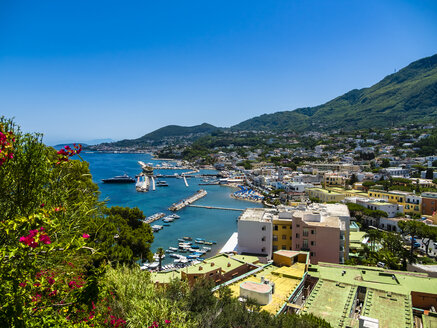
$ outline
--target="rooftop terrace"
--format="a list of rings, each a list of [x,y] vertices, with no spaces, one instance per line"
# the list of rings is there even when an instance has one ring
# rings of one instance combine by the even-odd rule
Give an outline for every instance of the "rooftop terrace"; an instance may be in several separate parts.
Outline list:
[[[262,270],[255,273],[247,275],[241,279],[237,279],[229,285],[234,297],[239,297],[240,289],[240,285],[245,282],[252,282],[261,283],[261,277],[275,284],[274,291],[272,298],[272,302],[266,305],[261,307],[261,309],[276,315],[278,312],[287,301],[301,281],[303,276],[305,273],[305,264],[297,262],[290,267],[282,266],[284,267],[278,267],[272,264],[266,265]]]

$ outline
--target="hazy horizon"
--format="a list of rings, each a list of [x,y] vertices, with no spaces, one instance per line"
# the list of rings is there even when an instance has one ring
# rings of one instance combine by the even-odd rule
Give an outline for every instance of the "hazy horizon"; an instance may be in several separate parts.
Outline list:
[[[396,0],[356,2],[346,1],[313,1],[279,1],[273,3],[262,1],[217,2],[194,1],[190,3],[135,1],[128,6],[115,1],[77,1],[73,3],[46,1],[25,3],[21,1],[0,4],[0,114],[13,118],[25,131],[43,133],[47,144],[110,138],[115,140],[136,138],[170,124],[192,126],[205,122],[220,127],[228,127],[258,115],[322,104],[353,89],[367,87],[416,60],[437,53],[437,3],[430,1]]]

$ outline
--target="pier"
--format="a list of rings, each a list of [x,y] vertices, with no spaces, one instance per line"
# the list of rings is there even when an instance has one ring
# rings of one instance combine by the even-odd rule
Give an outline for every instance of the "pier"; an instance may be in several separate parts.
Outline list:
[[[154,214],[150,216],[143,221],[144,222],[149,224],[160,219],[166,215],[163,213],[157,213],[155,214]]]
[[[184,182],[187,188],[189,186],[187,182],[187,180],[185,176],[183,176]]]
[[[197,191],[196,194],[195,194],[188,198],[180,201],[180,202],[174,204],[168,208],[171,211],[177,211],[193,203],[199,199],[204,197],[207,193],[206,190],[202,190]]]
[[[152,184],[152,189],[154,192],[155,188],[155,180],[153,176],[151,176]]]
[[[190,207],[202,208],[211,209],[222,210],[239,211],[244,211],[245,209],[228,208],[224,207],[211,206],[197,205],[186,205]]]

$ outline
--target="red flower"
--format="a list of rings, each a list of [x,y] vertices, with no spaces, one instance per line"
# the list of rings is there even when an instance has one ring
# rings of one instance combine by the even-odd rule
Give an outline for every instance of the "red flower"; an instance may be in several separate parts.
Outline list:
[[[26,286],[26,282],[23,282],[19,283],[19,286],[24,288]]]
[[[85,233],[84,232],[82,236],[85,240],[86,239],[90,238],[90,235]]]
[[[169,320],[165,320],[166,325],[167,324],[170,324],[172,322]]]

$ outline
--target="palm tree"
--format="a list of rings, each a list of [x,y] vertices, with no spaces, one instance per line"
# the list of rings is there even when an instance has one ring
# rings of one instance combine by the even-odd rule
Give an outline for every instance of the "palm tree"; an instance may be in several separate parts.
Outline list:
[[[159,263],[159,271],[161,271],[162,267],[162,259],[165,253],[164,249],[160,247],[157,250],[158,257]]]

